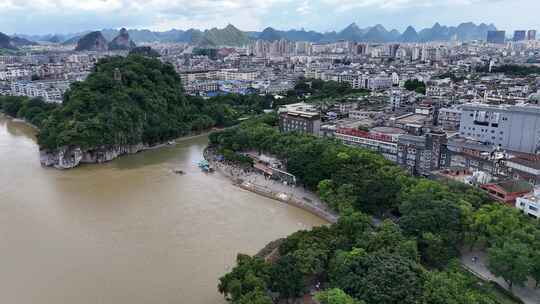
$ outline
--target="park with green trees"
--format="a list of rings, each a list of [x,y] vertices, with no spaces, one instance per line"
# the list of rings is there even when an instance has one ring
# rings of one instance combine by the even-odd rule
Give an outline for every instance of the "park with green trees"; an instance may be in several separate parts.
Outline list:
[[[309,100],[344,97],[357,94],[365,94],[370,91],[363,89],[353,89],[350,84],[347,82],[325,81],[320,79],[314,79],[300,78],[297,82],[294,88],[287,92],[287,96],[292,96],[309,97]]]
[[[0,111],[12,117],[24,119],[29,123],[39,128],[41,128],[51,112],[55,110],[59,107],[58,104],[52,103],[47,103],[41,98],[31,98],[19,96],[0,96]]]
[[[526,65],[506,64],[496,66],[491,67],[491,73],[503,73],[506,75],[520,77],[540,75],[540,68],[534,65]],[[485,65],[477,68],[476,72],[483,73],[489,73],[490,71],[489,65]]]
[[[417,79],[410,79],[406,81],[404,85],[404,88],[409,91],[413,91],[420,94],[426,94],[426,86],[425,82],[421,81]]]
[[[255,120],[244,123],[237,127],[212,134],[210,138],[211,144],[220,151],[231,153],[252,150],[268,153],[284,160],[289,172],[295,175],[304,186],[318,193],[322,200],[341,215],[338,223],[295,233],[284,240],[278,247],[279,258],[268,263],[259,257],[239,256],[238,266],[220,279],[219,290],[231,303],[239,303],[243,297],[256,297],[261,303],[299,297],[310,291],[318,282],[324,291],[317,296],[322,303],[497,303],[520,303],[519,299],[501,292],[502,288],[480,280],[462,268],[459,262],[460,252],[474,248],[487,251],[489,269],[507,282],[509,287],[525,284],[528,277],[539,281],[540,228],[539,224],[510,207],[493,202],[482,192],[463,184],[430,180],[411,176],[375,152],[343,145],[337,141],[296,133],[283,134],[270,124]],[[388,218],[381,224],[375,224],[371,217]]]

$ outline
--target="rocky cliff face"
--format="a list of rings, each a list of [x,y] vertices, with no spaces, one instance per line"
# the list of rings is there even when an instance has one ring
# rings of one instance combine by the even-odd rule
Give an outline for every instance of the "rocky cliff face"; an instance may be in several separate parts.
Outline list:
[[[60,169],[66,169],[73,168],[80,164],[83,157],[83,153],[81,149],[77,147],[73,148],[69,147],[65,147],[54,152],[44,151],[40,151],[40,161],[43,166],[47,166],[54,167]]]
[[[129,50],[135,48],[136,46],[130,38],[130,36],[128,32],[125,28],[122,28],[119,33],[119,35],[114,38],[109,44],[109,49],[112,50]]]
[[[136,145],[129,145],[105,147],[96,148],[83,151],[80,147],[64,147],[55,151],[40,151],[40,161],[43,166],[52,167],[59,169],[70,169],[76,167],[82,163],[102,163],[110,161],[122,155],[133,154],[149,148],[141,143]]]
[[[96,31],[88,34],[84,36],[78,41],[75,51],[108,51],[108,43],[100,31]]]

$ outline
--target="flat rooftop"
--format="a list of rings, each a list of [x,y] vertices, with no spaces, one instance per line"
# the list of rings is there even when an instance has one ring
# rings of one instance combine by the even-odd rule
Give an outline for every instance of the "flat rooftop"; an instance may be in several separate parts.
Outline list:
[[[410,114],[412,115],[403,116],[396,119],[396,123],[407,124],[414,124],[423,125],[425,121],[429,120],[429,117],[425,115],[419,114]]]
[[[376,128],[372,128],[370,131],[379,133],[388,134],[404,134],[408,133],[404,130],[399,128],[391,127],[374,127]]]
[[[505,112],[518,112],[528,114],[540,114],[540,106],[528,104],[518,105],[493,105],[478,103],[469,103],[462,106],[462,110],[477,111],[477,110]]]
[[[485,144],[481,142],[463,137],[457,136],[449,137],[448,140],[447,145],[450,147],[454,146],[455,147],[470,149],[482,151],[487,152],[491,152],[494,150],[494,146],[490,144]]]
[[[320,117],[320,114],[317,112],[313,112],[294,110],[290,110],[288,111],[281,114],[281,115],[285,114],[288,116],[292,116],[308,118],[316,118]]]
[[[540,170],[540,161],[536,160],[530,160],[517,157],[516,158],[512,158],[507,160],[507,162],[515,163],[526,167],[535,169]]]

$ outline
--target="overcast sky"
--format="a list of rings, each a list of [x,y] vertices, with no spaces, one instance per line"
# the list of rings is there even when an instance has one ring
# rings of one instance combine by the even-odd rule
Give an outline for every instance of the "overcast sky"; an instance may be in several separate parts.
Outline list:
[[[222,27],[230,23],[243,30],[261,30],[268,26],[280,29],[302,28],[319,31],[340,30],[354,21],[361,27],[379,24],[402,31],[409,25],[419,28],[431,26],[436,22],[446,25],[455,25],[466,21],[493,23],[499,28],[507,30],[540,28],[540,0],[0,0],[0,32],[33,34],[56,33],[66,33],[107,28],[145,28],[155,30]]]

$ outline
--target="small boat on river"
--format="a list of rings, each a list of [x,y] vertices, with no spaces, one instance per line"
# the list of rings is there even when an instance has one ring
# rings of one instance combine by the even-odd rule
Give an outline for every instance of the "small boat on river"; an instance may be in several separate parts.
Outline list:
[[[207,160],[201,160],[198,165],[200,169],[204,172],[209,173],[213,173],[215,171],[214,168],[212,168]]]
[[[184,175],[185,173],[183,170],[179,169],[175,169],[174,168],[173,173],[180,175]]]

